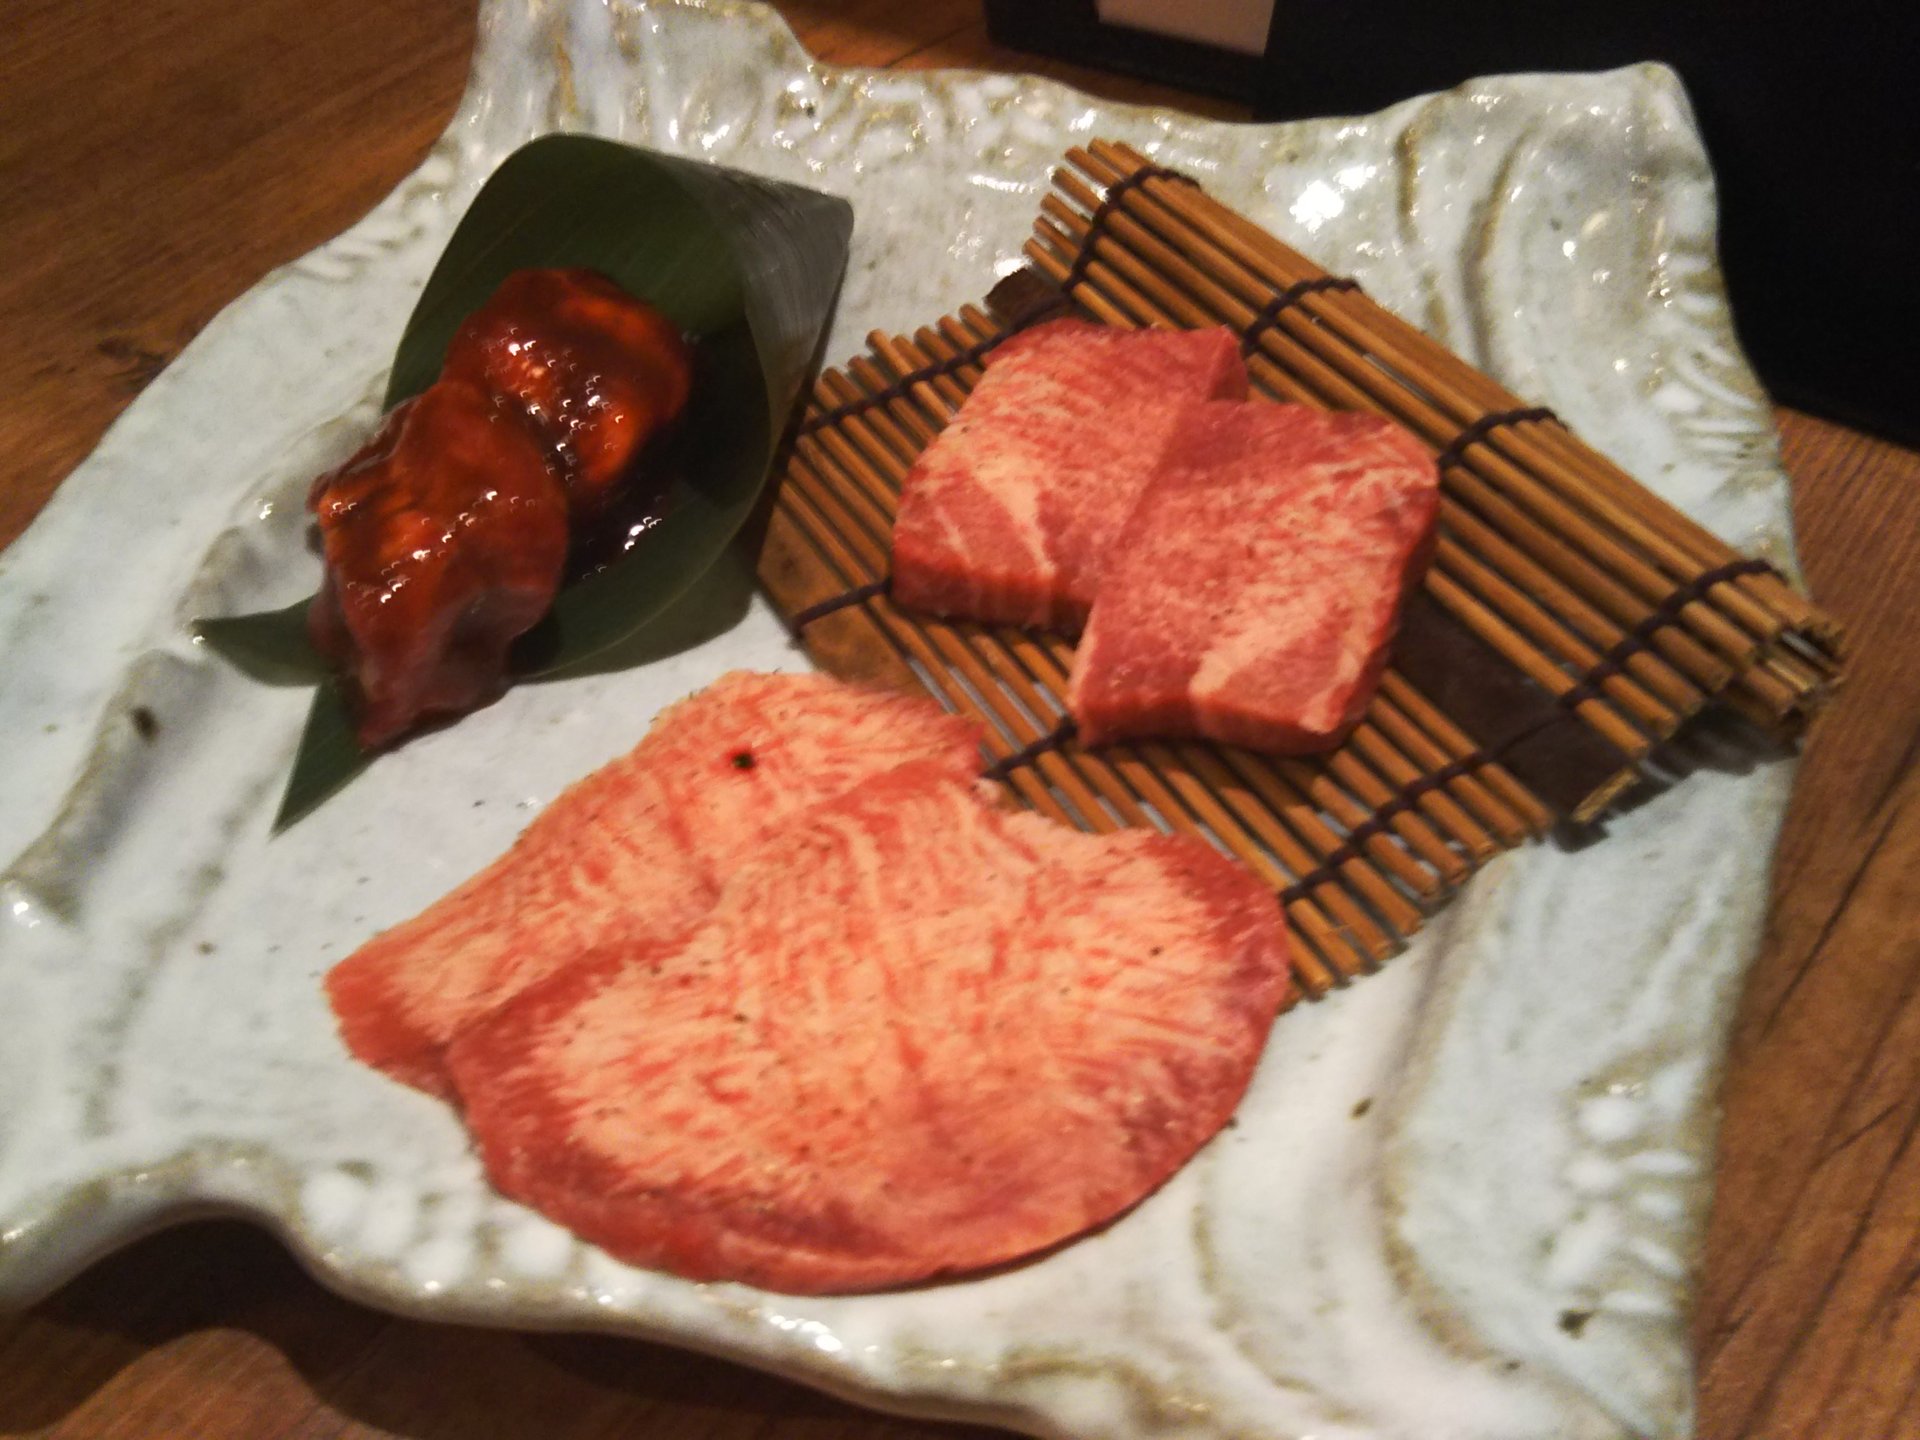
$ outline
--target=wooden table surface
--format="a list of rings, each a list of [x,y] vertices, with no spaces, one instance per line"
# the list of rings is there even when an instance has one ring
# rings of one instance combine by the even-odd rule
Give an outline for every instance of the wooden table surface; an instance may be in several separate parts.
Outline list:
[[[1779,423],[1811,587],[1852,628],[1851,686],[1811,738],[1781,853],[1770,925],[1738,1022],[1697,1328],[1701,1437],[1920,1437],[1920,764],[1920,456],[1786,410]],[[416,163],[453,113],[472,45],[471,1],[232,0],[14,0],[0,63],[0,545],[13,538],[119,411],[217,310],[261,276],[351,224]],[[0,1319],[0,1436],[237,1440],[408,1437],[412,1440],[583,1440],[599,1436],[928,1440],[989,1433],[880,1418],[725,1364],[633,1342],[487,1332],[394,1319],[336,1298],[312,1283],[266,1234],[236,1222],[203,1222],[160,1235],[103,1262],[29,1314]],[[996,50],[987,40],[975,0],[795,0],[778,6],[821,60],[848,65],[1043,70],[1103,93],[1236,118],[1233,107]]]

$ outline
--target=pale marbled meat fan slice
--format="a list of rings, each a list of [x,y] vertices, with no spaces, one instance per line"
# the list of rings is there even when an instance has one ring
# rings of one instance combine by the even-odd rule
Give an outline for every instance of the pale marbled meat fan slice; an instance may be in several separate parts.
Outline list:
[[[1180,401],[1243,398],[1248,380],[1233,332],[1219,327],[1198,331],[1120,330],[1064,319],[1020,333],[989,354],[983,375],[959,412],[916,459],[903,482],[893,541],[892,594],[902,604],[938,613],[1077,631],[1085,621],[1109,547],[1165,444]]]
[[[869,777],[906,762],[930,762],[955,780],[971,779],[982,766],[976,728],[924,699],[855,687],[827,676],[733,673],[662,713],[638,747],[562,792],[502,857],[416,917],[379,935],[333,969],[325,982],[346,1042],[358,1058],[430,1093],[446,1093],[440,1050],[466,1025],[599,944],[677,939],[706,914],[727,874],[797,814]]]
[[[938,768],[898,768],[813,811],[730,880],[709,918],[679,946],[615,946],[524,995],[451,1046],[448,1067],[495,1186],[625,1260],[698,1279],[735,1279],[786,1292],[842,1292],[886,1287],[1005,1262],[1062,1241],[1117,1215],[1157,1187],[1230,1118],[1289,990],[1285,934],[1275,897],[1251,874],[1197,839],[1136,831],[1097,838],[993,806]]]
[[[1310,752],[1336,744],[1364,712],[1385,666],[1403,600],[1423,575],[1433,545],[1439,497],[1435,460],[1410,433],[1380,416],[1256,402],[1190,405],[1123,529],[1070,673],[1069,708],[1087,745],[1140,736],[1199,736],[1273,752]]]

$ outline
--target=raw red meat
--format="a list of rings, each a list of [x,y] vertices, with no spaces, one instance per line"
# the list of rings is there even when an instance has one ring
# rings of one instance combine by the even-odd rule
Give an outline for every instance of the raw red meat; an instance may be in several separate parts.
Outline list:
[[[976,730],[925,700],[855,687],[821,675],[764,675],[736,672],[665,711],[636,749],[574,785],[552,802],[503,857],[420,914],[373,939],[330,972],[326,986],[349,1048],[365,1062],[432,1093],[446,1092],[440,1049],[465,1026],[599,944],[677,939],[706,914],[724,878],[768,837],[806,809],[890,768],[917,760],[959,780],[975,776],[981,764]]]
[[[308,610],[308,629],[316,648],[342,668],[353,696],[357,739],[366,749],[382,746],[426,718],[462,713],[495,697],[504,688],[509,646],[547,612],[560,585],[570,536],[566,492],[525,420],[476,386],[444,379],[394,411],[367,445],[339,468],[317,478],[309,494],[327,559],[324,586]]]
[[[874,1289],[990,1265],[1032,1253],[1109,1219],[1157,1187],[1231,1116],[1289,987],[1284,929],[1273,894],[1201,840],[1138,831],[1096,838],[991,806],[947,769],[910,765],[876,777],[808,814],[731,878],[710,916],[680,944],[617,944],[527,993],[453,1043],[447,1063],[494,1185],[624,1259],[700,1279],[735,1279],[793,1293]]]
[[[989,355],[984,373],[959,413],[917,458],[903,484],[893,541],[892,594],[903,604],[944,614],[1078,631],[1092,605],[1102,561],[1164,446],[1182,400],[1245,397],[1247,374],[1231,331],[1120,330],[1062,319],[1017,335]]]
[[[1072,668],[1068,706],[1087,745],[1133,736],[1200,736],[1275,752],[1308,752],[1337,743],[1364,712],[1383,669],[1403,599],[1419,581],[1432,548],[1439,498],[1435,460],[1411,434],[1379,416],[1254,403],[1190,405],[1122,531]]]

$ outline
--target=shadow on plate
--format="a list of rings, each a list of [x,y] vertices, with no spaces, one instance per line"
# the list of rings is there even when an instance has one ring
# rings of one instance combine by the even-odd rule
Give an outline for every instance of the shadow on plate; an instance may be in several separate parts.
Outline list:
[[[1551,834],[1551,843],[1569,852],[1583,850],[1606,838],[1608,819],[1636,811],[1703,770],[1736,775],[1750,774],[1761,766],[1791,758],[1796,748],[1719,706],[1702,713],[1668,741],[1657,747],[1641,766],[1641,779],[1617,801],[1605,817],[1589,825],[1560,824]]]
[[[416,1440],[523,1440],[697,1434],[716,1440],[766,1435],[831,1437],[835,1440],[1008,1440],[998,1431],[879,1417],[786,1381],[720,1361],[638,1341],[588,1335],[535,1335],[413,1321],[359,1306],[319,1287],[269,1234],[243,1221],[186,1223],[106,1258],[27,1314],[0,1319],[0,1435],[193,1434],[196,1440],[254,1440],[263,1435],[366,1433]],[[348,1424],[312,1416],[315,1400]]]

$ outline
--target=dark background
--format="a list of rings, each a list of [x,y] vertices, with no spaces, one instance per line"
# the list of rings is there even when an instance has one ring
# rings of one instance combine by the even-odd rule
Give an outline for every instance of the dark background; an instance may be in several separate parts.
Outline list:
[[[1911,443],[1920,435],[1915,338],[1920,332],[1920,246],[1914,238],[1920,175],[1920,3],[1859,0],[1767,5],[1652,3],[1648,0],[1477,0],[1445,8],[1424,0],[1278,0],[1264,60],[1098,25],[1092,0],[987,0],[990,33],[1000,42],[1192,86],[1247,101],[1263,119],[1363,112],[1481,75],[1526,71],[1598,70],[1654,59],[1675,67],[1693,102],[1720,188],[1722,260],[1741,339],[1766,384],[1780,400]]]

